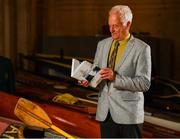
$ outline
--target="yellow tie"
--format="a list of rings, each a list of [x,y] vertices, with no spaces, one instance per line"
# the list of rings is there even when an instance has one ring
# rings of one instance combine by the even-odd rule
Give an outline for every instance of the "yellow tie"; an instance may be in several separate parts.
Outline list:
[[[115,44],[114,49],[112,52],[108,65],[108,67],[114,70],[116,58],[119,45],[120,45],[118,40],[117,42],[116,40]]]

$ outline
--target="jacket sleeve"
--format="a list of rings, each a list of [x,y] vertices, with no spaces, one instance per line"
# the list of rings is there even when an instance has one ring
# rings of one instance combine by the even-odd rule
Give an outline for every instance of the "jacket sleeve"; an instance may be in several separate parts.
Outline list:
[[[123,90],[127,90],[135,92],[145,92],[149,89],[150,85],[151,75],[151,55],[150,48],[148,45],[140,52],[140,56],[139,54],[136,67],[135,75],[134,77],[130,77],[118,74],[116,74],[116,77],[114,83],[114,87],[117,89]]]

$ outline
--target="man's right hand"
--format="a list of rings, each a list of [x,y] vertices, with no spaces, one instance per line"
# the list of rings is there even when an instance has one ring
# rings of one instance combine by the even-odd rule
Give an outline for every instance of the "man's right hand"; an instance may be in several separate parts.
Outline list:
[[[82,86],[87,87],[89,86],[89,82],[86,80],[84,80],[80,81],[79,79],[78,84]]]

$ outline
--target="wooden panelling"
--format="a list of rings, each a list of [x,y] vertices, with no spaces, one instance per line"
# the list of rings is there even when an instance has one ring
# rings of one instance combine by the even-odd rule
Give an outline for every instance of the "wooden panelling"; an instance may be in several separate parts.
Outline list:
[[[1,0],[0,3],[0,36],[0,55],[13,59],[12,60],[14,63],[16,60],[16,36],[15,32],[16,28],[15,29],[16,22],[16,18],[15,5],[14,1],[8,0]]]
[[[154,37],[165,39],[167,38],[173,40],[175,45],[174,48],[175,52],[174,53],[174,70],[175,76],[171,78],[180,79],[180,74],[177,73],[180,69],[180,65],[177,63],[180,63],[179,57],[180,47],[180,30],[178,30],[180,23],[180,0],[145,0],[147,1],[141,0],[136,1],[126,0],[121,0],[123,1],[115,0],[109,1],[105,0],[105,1],[101,0],[97,1],[98,0],[73,0],[69,1],[65,0],[46,0],[47,15],[45,15],[44,26],[45,30],[44,33],[46,37],[53,36],[53,37],[62,36],[95,36],[102,35],[104,26],[107,25],[107,21],[108,11],[113,5],[120,4],[126,4],[130,6],[134,14],[133,23],[131,30],[133,32],[144,32],[149,34]]]
[[[30,21],[30,15],[29,10],[30,4],[29,0],[18,0],[17,3],[17,36],[18,53],[23,53],[27,54],[28,52],[28,48],[29,50],[32,46],[29,45],[30,36],[29,36],[31,32],[29,31],[31,31],[30,24],[31,26]]]
[[[59,35],[63,36],[68,35],[72,36],[90,35],[95,35],[101,33],[103,25],[107,24],[107,19],[108,11],[112,5],[119,4],[128,4],[132,8],[134,15],[134,22],[132,27],[132,31],[137,32],[150,32],[152,35],[165,37],[168,36],[169,32],[174,33],[172,29],[174,27],[175,21],[174,13],[179,13],[179,7],[178,5],[180,2],[176,0],[172,1],[166,0],[162,2],[161,0],[153,1],[148,0],[144,1],[140,0],[141,1],[122,1],[120,2],[116,0],[112,1],[107,1],[85,0],[87,1],[79,0],[74,0],[70,1],[62,0],[61,1],[57,0],[46,0],[48,7],[47,6],[48,14],[46,17],[46,25],[45,27],[47,32],[46,33],[47,36],[59,36]],[[166,26],[166,30],[164,29]],[[164,26],[161,25],[164,24]]]
[[[0,0],[0,55],[3,56],[4,50],[4,9],[3,0]]]
[[[35,51],[39,51],[42,46],[45,38],[49,37],[72,36],[100,36],[109,29],[104,30],[104,26],[108,27],[107,24],[108,10],[114,5],[121,4],[125,4],[130,6],[134,14],[133,23],[131,31],[136,33],[143,32],[149,33],[152,37],[173,39],[175,45],[174,60],[174,79],[180,79],[180,74],[178,73],[180,69],[180,60],[179,56],[180,48],[180,30],[178,29],[180,24],[180,0],[140,0],[136,1],[128,0],[82,0],[18,0],[0,0],[0,54],[15,58],[17,53],[31,54]]]

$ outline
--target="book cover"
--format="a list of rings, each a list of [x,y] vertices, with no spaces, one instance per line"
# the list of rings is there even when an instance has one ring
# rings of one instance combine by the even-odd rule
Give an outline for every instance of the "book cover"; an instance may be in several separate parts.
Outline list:
[[[80,62],[80,61],[76,59],[72,59],[71,75],[71,77],[76,79],[79,80],[87,80],[89,81],[89,85],[94,88],[98,87],[96,86],[101,82],[100,73],[99,75],[100,68],[96,66],[95,66],[91,63],[87,61]]]

